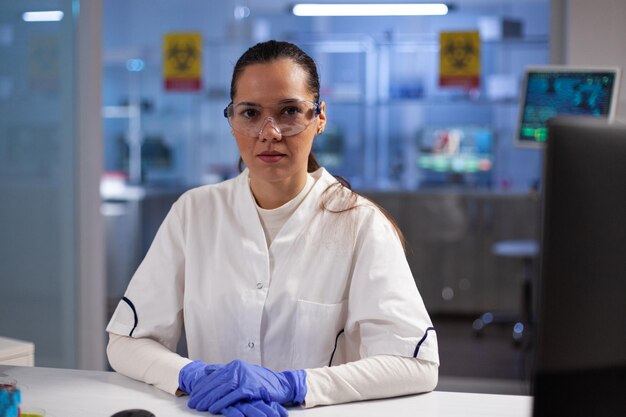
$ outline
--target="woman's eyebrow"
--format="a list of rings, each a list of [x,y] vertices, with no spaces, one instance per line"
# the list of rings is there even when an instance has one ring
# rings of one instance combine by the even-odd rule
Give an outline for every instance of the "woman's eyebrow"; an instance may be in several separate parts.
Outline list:
[[[243,102],[239,102],[234,105],[237,106],[249,106],[258,107],[262,107],[260,104],[252,102],[248,102],[244,101]]]
[[[235,102],[235,106],[240,106],[259,107],[265,107],[260,104],[253,102],[244,101],[236,103]],[[297,98],[287,98],[274,103],[279,105],[281,104],[285,104],[302,101],[304,100]]]

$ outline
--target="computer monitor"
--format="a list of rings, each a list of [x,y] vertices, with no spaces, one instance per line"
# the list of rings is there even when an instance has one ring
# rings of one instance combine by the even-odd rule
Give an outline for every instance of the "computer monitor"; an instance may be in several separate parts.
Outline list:
[[[489,127],[473,125],[450,125],[436,127],[432,126],[426,127],[420,132],[418,141],[419,155],[417,162],[420,172],[420,182],[421,186],[442,185],[461,183],[467,185],[490,186],[494,162],[494,131]]]
[[[543,225],[539,290],[539,309],[533,379],[534,417],[553,416],[626,416],[626,126],[613,124],[593,118],[554,118],[549,124],[549,140],[546,147],[543,198]]]
[[[519,114],[516,135],[516,145],[523,147],[540,147],[547,141],[547,121],[557,115],[593,116],[613,120],[615,114],[620,77],[620,70],[616,68],[579,68],[563,66],[526,67],[521,89]]]

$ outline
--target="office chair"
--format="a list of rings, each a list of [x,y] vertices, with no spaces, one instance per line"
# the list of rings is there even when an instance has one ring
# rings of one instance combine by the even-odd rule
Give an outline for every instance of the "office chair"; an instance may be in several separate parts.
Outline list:
[[[523,270],[522,289],[519,313],[486,312],[474,321],[472,326],[476,335],[481,335],[487,325],[495,323],[508,323],[513,324],[512,333],[513,340],[517,345],[522,342],[524,335],[532,321],[532,289],[533,261],[537,257],[539,250],[539,246],[537,242],[533,240],[507,240],[496,242],[492,248],[492,253],[496,256],[519,259],[522,259]]]

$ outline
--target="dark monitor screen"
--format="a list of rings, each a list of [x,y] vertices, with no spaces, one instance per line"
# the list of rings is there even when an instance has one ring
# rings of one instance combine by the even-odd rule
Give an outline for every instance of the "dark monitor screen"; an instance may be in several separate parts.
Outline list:
[[[616,68],[608,69],[583,69],[570,67],[548,66],[546,67],[526,68],[521,93],[521,98],[516,140],[519,146],[535,147],[540,146],[547,140],[547,123],[549,119],[558,115],[595,116],[612,120],[616,106],[620,71]]]
[[[543,199],[543,223],[537,342],[533,381],[534,417],[551,416],[626,416],[626,126],[611,124],[595,118],[558,117],[549,122],[549,140],[546,148]]]

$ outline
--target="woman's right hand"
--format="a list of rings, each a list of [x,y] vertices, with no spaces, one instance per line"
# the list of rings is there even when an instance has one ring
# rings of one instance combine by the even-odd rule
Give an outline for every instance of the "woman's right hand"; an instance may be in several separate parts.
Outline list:
[[[207,364],[198,360],[196,360],[183,367],[179,373],[179,389],[185,393],[191,395],[195,386],[200,382],[208,377],[216,370],[224,366],[225,365],[213,364]]]

